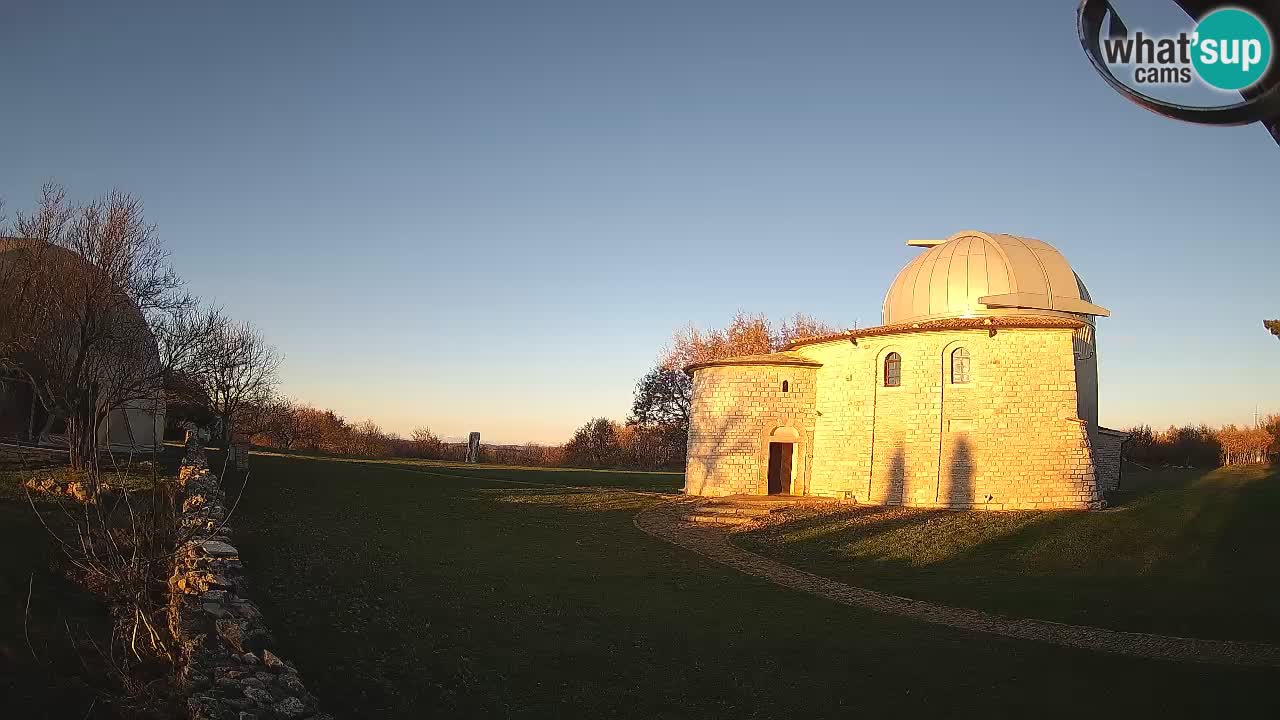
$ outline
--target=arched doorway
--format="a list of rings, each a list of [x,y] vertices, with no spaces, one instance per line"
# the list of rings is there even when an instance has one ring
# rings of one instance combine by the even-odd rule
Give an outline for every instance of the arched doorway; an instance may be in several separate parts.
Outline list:
[[[776,427],[768,436],[767,495],[786,495],[793,494],[796,460],[796,448],[800,438],[798,431],[790,426]]]

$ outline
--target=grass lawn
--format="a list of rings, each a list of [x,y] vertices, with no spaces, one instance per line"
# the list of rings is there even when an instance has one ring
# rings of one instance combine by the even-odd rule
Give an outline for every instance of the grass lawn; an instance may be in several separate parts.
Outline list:
[[[58,456],[21,456],[0,447],[0,610],[0,718],[68,718],[109,717],[109,708],[96,700],[92,686],[101,686],[104,680],[89,668],[98,668],[93,649],[81,647],[89,637],[100,644],[111,633],[108,611],[94,595],[67,579],[62,570],[63,556],[31,509],[20,482],[35,473],[60,473]],[[52,525],[59,525],[60,512],[54,503],[42,501],[37,503]]]
[[[264,452],[254,457],[285,457],[323,460],[384,468],[396,472],[414,472],[428,477],[467,478],[498,481],[529,486],[546,485],[590,487],[604,487],[645,492],[676,493],[684,484],[684,473],[666,472],[564,468],[526,467],[480,464],[463,464],[431,460],[403,459],[370,459],[321,456],[291,453]]]
[[[1087,711],[1109,715],[1276,715],[1279,672],[1135,660],[935,627],[849,608],[769,585],[642,534],[631,522],[636,511],[660,499],[614,488],[672,489],[681,483],[678,475],[448,466],[440,463],[360,462],[259,455],[232,524],[251,579],[284,654],[298,663],[308,684],[339,717],[535,717],[736,718],[949,715],[1066,715]],[[595,489],[571,490],[512,482],[587,485]]]
[[[1280,522],[1280,473],[1272,469],[1235,467],[1211,471],[1126,472],[1123,485],[1133,491],[1117,508],[1103,512],[1028,512],[982,513],[870,507],[792,521],[735,537],[738,545],[825,576],[903,595],[1020,616],[1184,636],[1280,642]]]

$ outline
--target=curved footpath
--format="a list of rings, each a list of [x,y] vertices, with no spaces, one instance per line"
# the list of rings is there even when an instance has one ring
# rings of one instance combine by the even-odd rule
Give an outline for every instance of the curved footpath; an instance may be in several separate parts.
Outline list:
[[[682,517],[688,510],[689,500],[661,503],[637,514],[634,520],[636,527],[650,535],[688,549],[748,575],[762,578],[780,586],[813,594],[839,603],[944,626],[1066,646],[1152,659],[1248,666],[1280,667],[1280,646],[1257,642],[1199,639],[1121,631],[1040,620],[1013,618],[971,609],[952,607],[856,587],[798,569],[730,544],[727,530],[682,521]]]

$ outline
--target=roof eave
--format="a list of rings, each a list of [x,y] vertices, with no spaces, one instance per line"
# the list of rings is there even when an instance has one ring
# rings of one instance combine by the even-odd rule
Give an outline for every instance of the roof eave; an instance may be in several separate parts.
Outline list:
[[[709,367],[757,366],[782,366],[815,368],[823,366],[821,362],[807,358],[795,356],[786,356],[779,353],[766,355],[729,357],[692,363],[684,367],[683,371],[690,376],[697,370]]]
[[[795,340],[783,347],[782,351],[789,351],[795,348],[822,343],[873,337],[924,332],[937,332],[963,330],[1021,329],[1075,329],[1090,324],[1084,320],[1058,316],[1018,315],[988,316],[968,318],[945,318],[923,321],[876,326],[827,335]]]

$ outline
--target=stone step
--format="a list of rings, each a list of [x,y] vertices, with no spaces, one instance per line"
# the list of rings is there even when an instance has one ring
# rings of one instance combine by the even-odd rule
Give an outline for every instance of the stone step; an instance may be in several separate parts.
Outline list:
[[[706,514],[733,515],[752,517],[757,517],[767,515],[778,508],[747,505],[745,506],[725,504],[707,504],[698,508],[698,512]]]
[[[752,500],[714,500],[703,504],[700,510],[711,510],[715,507],[720,507],[724,509],[748,511],[757,511],[761,514],[767,514],[776,510],[785,510],[800,504],[795,502],[782,502],[775,500],[756,501]]]
[[[707,504],[711,505],[745,507],[786,507],[812,500],[809,498],[784,495],[769,495],[753,496],[739,495],[718,497],[710,499]]]
[[[751,521],[751,517],[736,515],[718,514],[693,513],[683,517],[687,522],[726,525],[739,525],[747,523]]]

